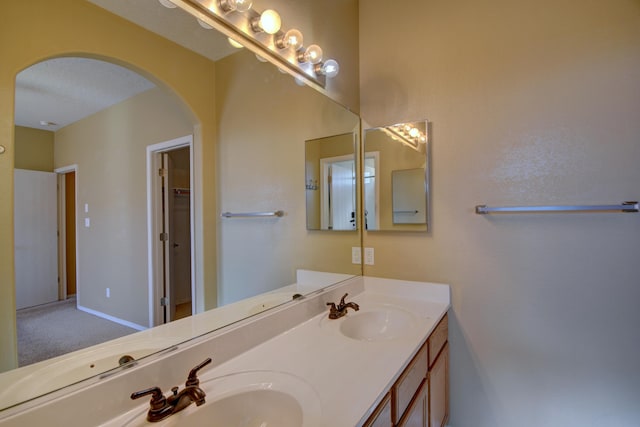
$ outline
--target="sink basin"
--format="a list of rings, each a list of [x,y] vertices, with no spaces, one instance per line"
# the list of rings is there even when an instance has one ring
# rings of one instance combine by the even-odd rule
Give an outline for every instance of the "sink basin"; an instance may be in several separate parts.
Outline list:
[[[201,381],[200,387],[206,392],[206,403],[198,407],[193,404],[180,412],[152,425],[159,426],[183,426],[196,427],[200,426],[221,427],[320,427],[320,403],[318,395],[310,385],[294,375],[282,372],[268,371],[247,371]],[[130,427],[148,425],[145,408],[144,413],[139,413],[125,425]]]
[[[351,339],[367,341],[376,341],[397,339],[412,333],[417,329],[417,318],[412,312],[396,306],[388,304],[376,304],[363,308],[364,303],[358,312],[349,311],[345,317],[335,320],[323,319],[324,325],[339,324],[338,328],[341,334]]]

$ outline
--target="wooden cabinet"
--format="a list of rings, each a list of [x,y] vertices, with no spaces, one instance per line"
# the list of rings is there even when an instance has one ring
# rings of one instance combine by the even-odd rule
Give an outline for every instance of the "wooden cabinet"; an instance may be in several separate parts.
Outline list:
[[[389,392],[378,406],[365,425],[367,427],[392,427],[393,425],[391,418],[391,396]]]
[[[448,420],[449,412],[448,389],[449,374],[448,325],[448,319],[446,313],[425,343],[418,352],[364,425],[366,427],[443,427]]]
[[[429,413],[430,427],[441,427],[445,426],[448,420],[449,410],[448,392],[449,374],[449,347],[447,342],[435,360],[433,365],[430,369],[429,374]]]
[[[425,377],[422,383],[409,407],[401,420],[397,424],[398,427],[428,427],[428,396],[429,392],[428,381]]]

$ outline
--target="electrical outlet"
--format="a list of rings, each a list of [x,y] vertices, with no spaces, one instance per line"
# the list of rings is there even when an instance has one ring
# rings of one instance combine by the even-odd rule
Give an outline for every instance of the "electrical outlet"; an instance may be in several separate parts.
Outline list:
[[[364,263],[367,265],[374,265],[374,248],[364,248]]]
[[[110,298],[110,288],[106,288],[106,297],[109,298]]]
[[[352,263],[355,264],[361,264],[362,261],[361,256],[361,248],[359,247],[352,247]]]

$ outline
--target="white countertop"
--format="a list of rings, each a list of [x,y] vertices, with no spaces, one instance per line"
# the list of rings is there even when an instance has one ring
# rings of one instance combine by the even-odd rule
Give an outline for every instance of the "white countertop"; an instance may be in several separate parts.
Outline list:
[[[391,306],[414,313],[415,328],[406,328],[405,332],[392,339],[370,341],[348,338],[340,332],[340,324],[347,319],[328,320],[326,311],[213,368],[201,370],[200,378],[203,383],[212,378],[239,372],[262,370],[288,373],[304,381],[314,389],[320,401],[320,412],[310,425],[340,427],[352,427],[362,424],[431,333],[450,306],[449,287],[445,285],[372,278],[366,277],[364,281],[364,292],[346,299],[360,304],[361,310],[357,313],[350,310],[347,317],[361,314],[375,307]],[[112,420],[103,426],[120,426],[136,417],[142,420],[148,406],[147,398],[140,406]],[[201,408],[192,405],[180,413],[168,418],[173,426],[177,419]],[[164,425],[164,421],[148,425]],[[215,359],[215,352],[209,356]]]

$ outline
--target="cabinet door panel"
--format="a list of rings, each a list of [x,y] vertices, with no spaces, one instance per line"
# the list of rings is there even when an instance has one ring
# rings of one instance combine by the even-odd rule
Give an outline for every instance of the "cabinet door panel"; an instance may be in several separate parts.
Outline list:
[[[441,427],[445,425],[448,419],[449,405],[448,399],[449,351],[448,342],[433,365],[429,374],[429,386],[430,390],[429,397],[429,409],[430,427]]]
[[[378,406],[372,415],[367,421],[364,425],[364,427],[392,427],[391,414],[391,403],[390,394],[387,394],[383,400]]]
[[[398,427],[428,427],[428,392],[429,394],[428,380],[425,379],[422,384],[420,389],[416,394],[413,401],[398,425]]]

